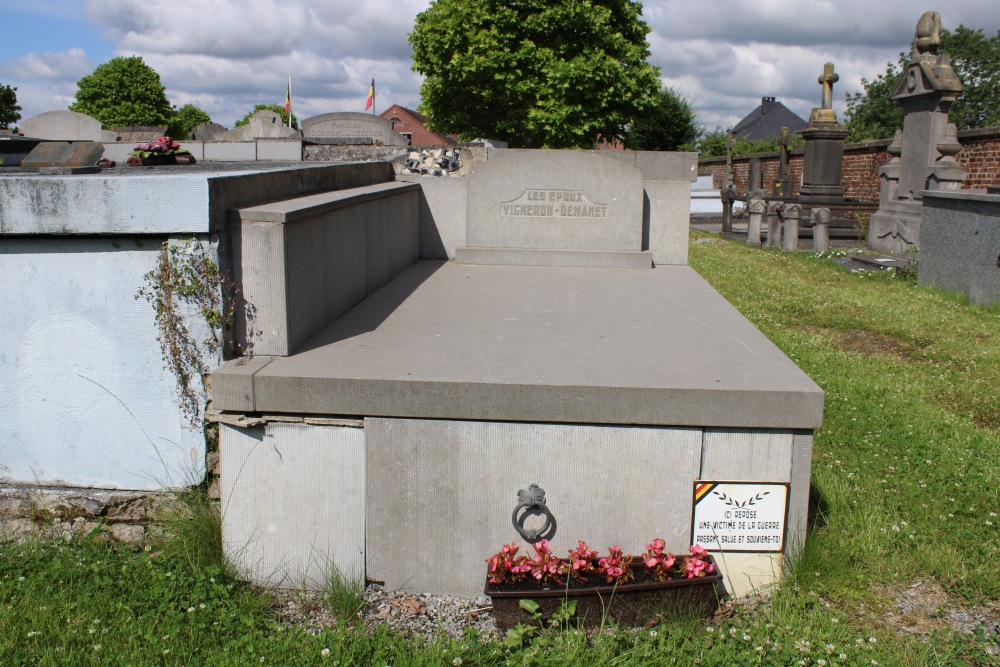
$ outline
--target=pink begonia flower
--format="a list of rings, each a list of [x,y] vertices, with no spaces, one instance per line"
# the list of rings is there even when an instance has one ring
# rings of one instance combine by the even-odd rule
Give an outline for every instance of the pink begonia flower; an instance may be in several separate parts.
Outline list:
[[[698,558],[703,558],[707,554],[707,550],[703,547],[699,545],[695,544],[690,547],[690,551],[692,555]]]

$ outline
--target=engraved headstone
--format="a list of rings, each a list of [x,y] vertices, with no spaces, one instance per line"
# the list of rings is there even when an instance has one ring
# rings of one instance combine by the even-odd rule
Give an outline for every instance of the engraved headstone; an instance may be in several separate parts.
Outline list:
[[[788,203],[782,209],[782,216],[784,220],[783,229],[783,241],[782,250],[786,252],[791,252],[797,250],[798,246],[799,228],[799,224],[801,216],[801,206],[796,203]]]
[[[832,218],[830,208],[818,207],[811,210],[811,218],[813,226],[813,232],[814,250],[817,252],[826,252],[829,248],[829,227]]]
[[[748,208],[749,216],[747,245],[756,247],[760,247],[761,243],[761,232],[762,222],[767,210],[767,205],[763,198],[759,192],[754,192],[749,196],[748,203]]]
[[[356,112],[341,112],[318,115],[301,121],[304,139],[313,143],[341,143],[350,139],[369,139],[373,142],[391,146],[405,146],[409,144],[408,139],[392,129],[392,121],[378,116]]]
[[[468,178],[467,242],[470,247],[632,251],[642,250],[643,185],[640,171],[614,159],[582,152],[552,150],[512,154],[477,165]]]

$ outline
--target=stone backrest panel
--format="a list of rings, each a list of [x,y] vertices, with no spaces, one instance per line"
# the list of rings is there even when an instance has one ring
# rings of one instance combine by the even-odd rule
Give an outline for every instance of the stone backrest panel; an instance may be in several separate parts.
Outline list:
[[[374,115],[355,112],[338,112],[315,116],[301,121],[304,138],[308,140],[339,139],[351,138],[355,139],[368,138],[385,145],[407,145],[409,140],[393,130],[391,121]]]
[[[539,151],[528,153],[516,153],[478,165],[468,177],[467,226],[467,243],[471,247],[625,251],[642,250],[643,212],[643,182],[639,170],[607,158],[577,151]]]

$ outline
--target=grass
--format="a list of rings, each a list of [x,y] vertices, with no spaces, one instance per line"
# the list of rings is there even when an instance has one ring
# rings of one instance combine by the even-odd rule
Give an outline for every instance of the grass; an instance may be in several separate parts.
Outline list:
[[[781,588],[764,604],[734,607],[712,624],[678,615],[661,625],[636,632],[620,631],[597,637],[573,631],[544,631],[519,646],[470,638],[426,643],[408,641],[381,628],[363,632],[350,622],[316,636],[277,624],[268,613],[269,595],[235,579],[218,548],[217,512],[194,496],[167,527],[167,537],[150,551],[116,548],[97,540],[0,546],[0,665],[68,664],[133,665],[458,665],[604,665],[691,664],[712,665],[998,665],[986,651],[997,639],[956,632],[949,626],[943,609],[993,606],[994,621],[1000,605],[1000,465],[1000,310],[969,306],[954,296],[916,287],[906,278],[849,274],[826,259],[764,251],[710,238],[691,245],[690,264],[826,390],[825,422],[815,439],[811,496],[814,513],[806,548]],[[350,579],[331,577],[330,598],[343,598],[340,614],[352,617],[357,591]],[[927,586],[941,594],[914,612],[898,608],[895,598]]]

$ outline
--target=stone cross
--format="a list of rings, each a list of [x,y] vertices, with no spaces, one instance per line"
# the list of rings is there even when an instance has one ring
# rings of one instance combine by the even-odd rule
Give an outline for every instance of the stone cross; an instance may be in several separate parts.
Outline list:
[[[824,72],[818,79],[818,83],[822,84],[822,92],[821,109],[832,109],[833,89],[833,84],[839,81],[839,75],[834,72],[834,64],[829,62],[824,64]]]
[[[787,148],[789,135],[788,127],[782,127],[779,141],[780,153],[779,172],[778,176],[779,180],[786,180],[788,177],[788,152]]]

